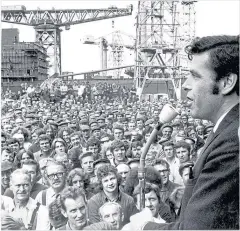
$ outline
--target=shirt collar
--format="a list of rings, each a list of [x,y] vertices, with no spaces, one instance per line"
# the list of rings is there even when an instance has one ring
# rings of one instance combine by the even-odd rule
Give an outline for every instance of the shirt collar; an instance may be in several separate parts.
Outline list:
[[[105,202],[117,202],[121,201],[121,192],[119,189],[118,194],[118,195],[114,200],[110,200],[104,192],[103,190],[103,197]]]
[[[215,125],[213,129],[214,134],[218,128],[220,124],[224,118],[228,113],[235,105],[234,105],[228,109],[218,120]]]

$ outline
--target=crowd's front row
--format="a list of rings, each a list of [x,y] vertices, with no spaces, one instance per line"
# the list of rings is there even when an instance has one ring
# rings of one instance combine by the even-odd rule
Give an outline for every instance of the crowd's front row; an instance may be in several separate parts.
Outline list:
[[[2,190],[6,191],[2,197],[2,229],[12,230],[21,229],[44,230],[68,230],[72,229],[77,230],[102,230],[110,230],[115,229],[132,230],[131,216],[139,212],[140,204],[140,192],[141,190],[137,176],[139,160],[133,159],[127,163],[123,162],[114,167],[108,159],[99,159],[94,162],[94,153],[87,151],[80,158],[80,162],[81,168],[71,168],[61,159],[61,155],[56,155],[60,159],[52,158],[44,158],[39,161],[28,159],[21,161],[21,167],[13,171],[13,164],[8,161],[2,161]],[[166,158],[155,161],[152,166],[147,165],[146,170],[145,201],[145,205],[151,212],[151,219],[157,222],[171,222],[176,220],[180,206],[185,182],[189,177],[193,163],[189,161],[190,157],[190,145],[180,140],[175,146],[170,142],[166,142],[163,148]],[[111,146],[115,155],[119,152],[121,157],[121,149],[125,144],[121,141],[114,141]],[[180,165],[178,173],[173,171],[176,164],[176,159],[174,155],[174,150],[179,154]],[[172,160],[171,166],[167,159]],[[179,184],[173,182],[180,181]]]

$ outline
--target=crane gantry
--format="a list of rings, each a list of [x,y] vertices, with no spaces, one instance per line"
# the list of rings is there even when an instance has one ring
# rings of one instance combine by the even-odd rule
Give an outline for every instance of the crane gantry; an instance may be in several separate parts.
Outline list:
[[[61,74],[61,35],[62,27],[65,27],[66,30],[69,30],[71,25],[79,24],[113,18],[128,16],[132,14],[133,8],[131,4],[129,7],[123,8],[112,7],[100,9],[54,9],[42,10],[38,9],[34,10],[27,10],[25,6],[2,6],[1,15],[1,20],[2,22],[18,24],[23,25],[30,26],[34,27],[35,31],[35,41],[40,43],[43,47],[47,49],[47,53],[51,59],[49,64],[50,68],[49,73],[54,74],[56,73]]]

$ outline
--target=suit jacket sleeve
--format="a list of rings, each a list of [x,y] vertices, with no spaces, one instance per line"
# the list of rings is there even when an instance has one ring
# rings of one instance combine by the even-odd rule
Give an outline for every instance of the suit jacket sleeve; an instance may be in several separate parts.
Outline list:
[[[201,172],[197,178],[189,180],[188,184],[186,185],[185,194],[188,189],[192,190],[191,196],[187,204],[185,209],[181,215],[181,219],[177,222],[166,224],[157,224],[153,222],[148,222],[142,229],[147,230],[159,229],[163,230],[182,229],[186,230],[189,229],[195,230],[202,229],[224,229],[231,228],[235,229],[238,227],[239,205],[239,158],[238,160],[239,152],[239,143],[237,134],[234,135],[227,132],[212,145]]]

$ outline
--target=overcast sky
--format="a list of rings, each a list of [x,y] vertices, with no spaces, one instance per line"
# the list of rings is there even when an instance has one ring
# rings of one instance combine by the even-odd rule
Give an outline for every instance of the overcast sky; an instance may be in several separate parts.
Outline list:
[[[98,46],[84,45],[81,43],[80,39],[87,35],[92,35],[96,38],[107,35],[112,32],[112,19],[71,26],[70,30],[66,31],[65,30],[61,33],[62,45],[62,71],[71,71],[75,73],[92,70],[100,69],[100,50]],[[239,0],[224,0],[220,1],[212,0],[201,0],[196,3],[196,35],[201,36],[223,34],[230,34],[235,35],[239,34],[239,9],[240,7]],[[134,25],[136,21],[135,17],[137,8],[137,1],[118,0],[104,1],[78,1],[45,1],[47,0],[37,1],[34,0],[30,1],[17,1],[3,0],[1,5],[25,5],[28,10],[40,8],[41,9],[50,9],[53,7],[57,9],[65,9],[74,8],[78,9],[89,8],[105,8],[114,5],[118,7],[125,7],[130,4],[134,4],[134,11],[132,16],[123,17],[115,19],[115,30],[120,30],[128,34],[135,36],[136,31]],[[2,23],[2,28],[19,28],[20,36],[20,41],[33,42],[35,38],[35,33],[33,27]],[[126,64],[133,64],[133,58],[134,56],[132,52],[127,52],[124,59]],[[111,37],[107,37],[111,42]],[[129,42],[125,39],[127,44]]]

